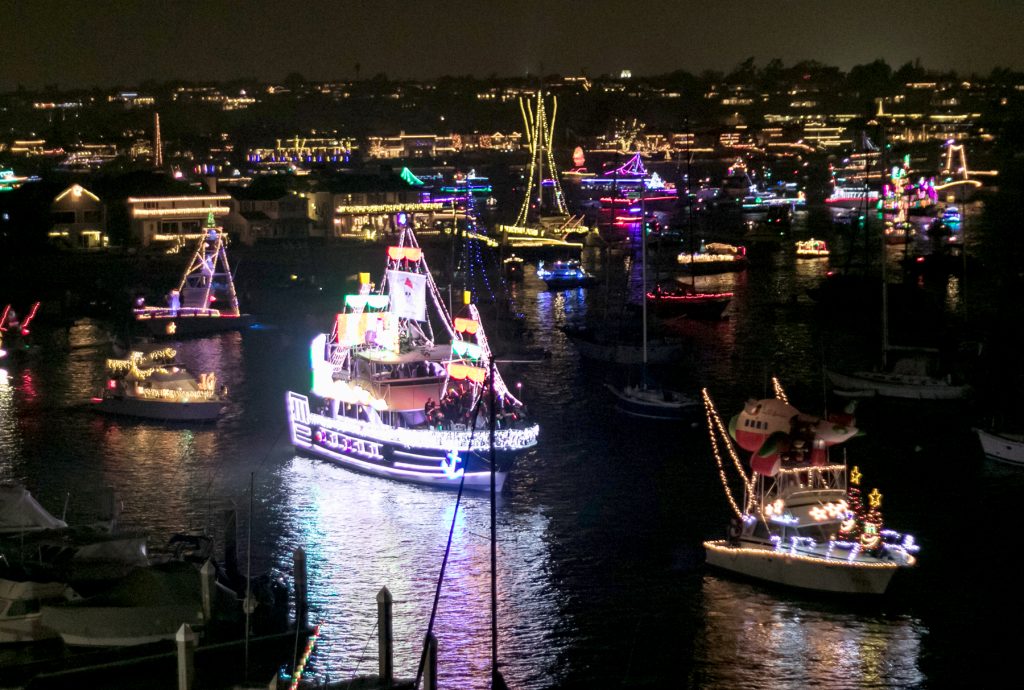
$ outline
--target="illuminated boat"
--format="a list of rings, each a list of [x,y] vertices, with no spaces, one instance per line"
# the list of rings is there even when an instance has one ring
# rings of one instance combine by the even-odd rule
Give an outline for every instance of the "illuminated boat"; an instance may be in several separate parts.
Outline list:
[[[878,204],[880,197],[879,191],[868,187],[864,185],[848,186],[836,185],[829,197],[825,199],[826,204],[835,208],[858,209],[864,208],[866,204],[873,207]]]
[[[856,435],[851,414],[835,415],[826,420],[803,414],[784,400],[784,394],[777,385],[778,398],[747,402],[742,412],[724,425],[705,389],[703,393],[714,454],[727,497],[734,513],[725,539],[704,542],[707,564],[733,573],[778,584],[817,591],[856,594],[883,594],[897,570],[915,565],[918,548],[913,537],[885,528],[881,510],[882,495],[875,489],[862,498],[860,470],[829,461],[827,449]],[[732,465],[740,477],[744,488],[742,496],[734,496],[726,476],[726,464]],[[733,443],[752,453],[748,468],[744,467]]]
[[[227,236],[216,224],[211,212],[187,268],[177,288],[168,295],[166,307],[145,306],[139,302],[133,312],[135,324],[152,336],[160,338],[179,338],[242,329],[252,326],[253,319],[251,315],[241,313],[226,252]]]
[[[825,241],[812,238],[795,242],[797,258],[829,258],[830,252]]]
[[[702,275],[746,270],[747,265],[746,247],[736,246],[723,243],[706,243],[702,241],[698,251],[680,253],[677,258],[682,271],[698,275]]]
[[[27,353],[32,349],[32,342],[30,325],[37,314],[40,306],[40,302],[35,302],[30,308],[25,318],[21,319],[10,303],[0,310],[0,360],[10,354],[15,355]]]
[[[1024,465],[1024,435],[1003,432],[989,431],[978,428],[973,429],[978,436],[984,452],[987,457],[1004,462],[1020,465]]]
[[[557,261],[546,264],[542,261],[538,263],[537,274],[545,283],[549,290],[561,290],[589,286],[596,282],[596,277],[585,271],[579,261],[569,260],[565,261]]]
[[[216,391],[216,379],[214,373],[204,373],[197,379],[175,360],[176,352],[171,347],[145,354],[141,352],[131,352],[126,360],[108,359],[106,363],[108,375],[106,385],[100,395],[92,399],[95,409],[105,413],[171,421],[209,421],[218,418],[226,405],[225,390]]]
[[[469,304],[454,318],[449,314],[411,229],[405,229],[397,245],[387,249],[387,269],[379,291],[372,293],[368,274],[362,274],[359,294],[346,296],[346,312],[338,314],[331,332],[314,338],[311,349],[313,387],[309,395],[289,391],[286,398],[291,441],[295,449],[354,470],[398,480],[454,489],[489,490],[491,437],[487,425],[490,400],[496,405],[494,442],[496,485],[499,491],[516,459],[537,444],[539,426],[527,420],[521,402],[511,393],[496,368],[476,304]],[[433,331],[433,323],[440,324],[449,343],[438,343]]]
[[[677,281],[669,284],[659,283],[651,290],[647,292],[648,305],[654,309],[660,316],[686,316],[692,318],[715,320],[720,319],[723,313],[730,303],[733,296],[733,292],[699,292],[693,285],[681,283]]]

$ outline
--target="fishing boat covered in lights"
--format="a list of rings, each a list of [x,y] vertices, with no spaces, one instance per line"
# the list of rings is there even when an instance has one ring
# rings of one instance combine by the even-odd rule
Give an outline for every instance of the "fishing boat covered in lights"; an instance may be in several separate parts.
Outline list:
[[[495,406],[493,442],[496,486],[499,491],[516,459],[537,444],[539,426],[526,418],[522,403],[510,392],[494,362],[477,306],[469,301],[452,317],[442,300],[413,232],[406,228],[395,246],[388,247],[385,275],[379,290],[374,290],[367,274],[361,274],[359,293],[345,297],[345,311],[337,315],[331,331],[316,337],[311,344],[312,388],[309,394],[288,392],[287,403],[291,441],[297,450],[355,470],[393,479],[441,487],[489,490],[491,463],[490,405]],[[443,344],[434,332],[434,323],[449,343]]]
[[[828,449],[856,435],[852,413],[847,412],[824,419],[801,413],[789,403],[776,380],[776,398],[748,401],[741,412],[725,426],[705,389],[703,395],[712,447],[727,498],[734,513],[725,539],[704,542],[708,564],[737,574],[797,588],[851,594],[883,594],[897,570],[914,566],[919,548],[913,537],[885,527],[881,510],[882,496],[875,488],[866,496],[861,495],[862,474],[856,466],[847,473],[847,465],[830,460]],[[731,464],[742,483],[742,495],[734,494],[726,473]],[[747,468],[741,460],[735,446],[752,453]]]
[[[132,351],[126,359],[108,359],[106,363],[108,375],[106,385],[100,395],[92,399],[95,409],[106,413],[170,421],[209,421],[218,418],[226,404],[226,389],[216,390],[216,376],[212,373],[204,373],[197,379],[176,361],[176,351],[170,347],[146,353]]]
[[[212,211],[198,239],[196,248],[179,284],[167,297],[167,307],[146,306],[140,299],[133,311],[135,323],[150,336],[161,338],[177,338],[243,329],[252,325],[253,317],[240,311],[232,273],[227,258],[227,235],[216,225]]]

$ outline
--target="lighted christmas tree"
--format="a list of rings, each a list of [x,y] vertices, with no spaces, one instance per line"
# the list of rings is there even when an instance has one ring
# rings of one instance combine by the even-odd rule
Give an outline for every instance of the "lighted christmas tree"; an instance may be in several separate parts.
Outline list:
[[[849,509],[849,515],[840,525],[840,537],[850,541],[855,541],[862,535],[864,522],[867,517],[867,511],[862,501],[859,486],[862,475],[858,468],[854,466],[849,473],[847,490]]]

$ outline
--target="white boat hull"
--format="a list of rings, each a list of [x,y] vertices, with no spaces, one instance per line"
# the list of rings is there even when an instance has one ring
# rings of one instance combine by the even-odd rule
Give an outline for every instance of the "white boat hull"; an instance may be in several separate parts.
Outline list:
[[[694,415],[702,409],[699,401],[687,398],[677,393],[660,389],[640,389],[636,387],[628,387],[621,389],[606,383],[605,385],[617,399],[617,408],[627,414],[644,418],[664,420],[678,420],[688,416]]]
[[[978,436],[986,456],[1001,461],[1015,464],[1024,465],[1024,437],[1014,437],[1003,435],[975,428],[974,430]]]
[[[397,428],[312,412],[307,396],[289,391],[287,397],[290,435],[293,446],[303,452],[360,472],[386,478],[443,488],[488,491],[491,482],[489,436],[487,429],[469,430],[445,430]],[[496,490],[501,491],[509,470],[519,456],[537,444],[538,427],[534,425],[524,429],[499,429],[495,435],[495,456],[497,460],[495,475]]]
[[[105,398],[95,402],[95,409],[105,413],[168,421],[212,421],[219,417],[224,407],[223,401],[177,402],[158,400],[146,400],[130,398]]]
[[[957,400],[967,398],[971,388],[966,385],[956,385],[943,380],[930,377],[870,372],[856,372],[852,374],[844,374],[833,371],[826,371],[828,378],[837,391],[855,391],[861,394],[875,395],[892,398],[926,400]]]
[[[813,558],[751,545],[731,546],[724,541],[705,541],[706,560],[709,565],[750,577],[792,587],[827,592],[858,594],[880,594],[884,593],[898,567],[896,563],[877,563],[867,564],[851,562],[843,558]]]

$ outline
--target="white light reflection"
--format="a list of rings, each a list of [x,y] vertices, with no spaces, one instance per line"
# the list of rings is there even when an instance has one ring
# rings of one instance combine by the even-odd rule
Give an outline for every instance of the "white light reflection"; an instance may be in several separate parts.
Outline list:
[[[434,490],[362,475],[316,460],[297,457],[282,468],[283,518],[292,543],[282,544],[277,559],[281,570],[291,570],[291,550],[300,544],[307,550],[311,621],[321,623],[321,640],[311,666],[317,675],[335,680],[376,672],[376,593],[386,585],[394,597],[395,657],[396,675],[414,677],[456,500],[455,492]],[[556,591],[548,578],[550,555],[546,541],[547,518],[536,511],[521,513],[501,504],[498,517],[499,646],[505,678],[517,688],[551,688],[557,656],[565,646],[550,637],[559,620]],[[489,504],[485,496],[465,495],[455,522],[451,552],[434,630],[439,642],[439,682],[444,687],[489,688],[490,628]]]
[[[703,586],[704,627],[696,645],[697,665],[700,670],[700,684],[705,687],[921,687],[926,679],[919,667],[924,626],[913,618],[841,605],[832,606],[788,593],[779,594],[753,585],[706,575]]]

